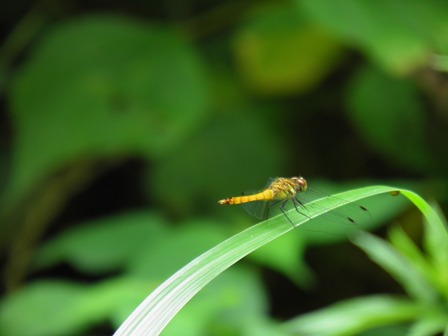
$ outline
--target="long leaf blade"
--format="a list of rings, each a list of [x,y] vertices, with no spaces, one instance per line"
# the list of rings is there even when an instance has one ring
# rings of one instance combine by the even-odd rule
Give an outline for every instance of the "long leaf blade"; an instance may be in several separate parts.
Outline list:
[[[248,254],[293,229],[292,225],[285,216],[280,215],[255,225],[232,237],[206,252],[186,265],[163,283],[138,306],[115,333],[116,336],[131,335],[158,335],[174,316],[190,299],[219,274]],[[315,201],[306,217],[302,216],[293,210],[288,212],[288,216],[297,227],[312,219],[345,205],[349,202],[355,202],[361,199],[380,194],[400,191],[407,196],[406,191],[386,186],[373,186],[354,190],[338,194],[337,197],[324,198]]]

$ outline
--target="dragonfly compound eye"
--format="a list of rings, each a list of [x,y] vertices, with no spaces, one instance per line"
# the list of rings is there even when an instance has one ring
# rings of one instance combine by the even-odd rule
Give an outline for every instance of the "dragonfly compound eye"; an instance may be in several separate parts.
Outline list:
[[[296,190],[299,191],[305,191],[307,188],[307,184],[306,180],[302,177],[292,177],[291,180],[297,185]]]

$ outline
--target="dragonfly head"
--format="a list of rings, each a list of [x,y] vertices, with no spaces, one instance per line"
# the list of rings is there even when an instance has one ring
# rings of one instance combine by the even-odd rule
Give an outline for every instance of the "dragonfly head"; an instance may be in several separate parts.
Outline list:
[[[307,187],[307,183],[305,179],[302,177],[292,177],[291,180],[296,184],[296,188],[295,188],[297,192],[301,192],[306,191]]]

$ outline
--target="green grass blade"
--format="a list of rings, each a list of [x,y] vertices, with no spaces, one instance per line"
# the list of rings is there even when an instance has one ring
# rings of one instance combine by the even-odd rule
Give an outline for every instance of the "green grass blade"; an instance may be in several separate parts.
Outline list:
[[[433,274],[432,267],[423,256],[418,257],[419,251],[413,248],[410,241],[405,241],[403,235],[400,236],[398,231],[392,231],[392,240],[396,242],[401,249],[400,252],[388,243],[366,233],[357,236],[353,241],[362,249],[374,260],[385,269],[399,282],[400,282],[409,294],[418,300],[425,302],[433,302],[437,296],[434,286],[430,283],[435,281],[427,278]],[[448,241],[448,231],[437,211],[418,195],[408,190],[400,189],[400,193],[405,196],[410,200],[420,209],[426,220],[426,224],[431,227],[431,231],[436,232],[438,237],[437,242],[438,246],[447,247]],[[407,260],[405,256],[409,257]]]
[[[257,248],[266,244],[272,240],[293,229],[288,221],[279,216],[251,227],[223,242],[195,259],[177,272],[156,289],[153,293],[144,300],[140,305],[128,318],[117,331],[114,335],[158,335],[179,310],[202,288],[227,268]]]
[[[429,225],[432,225],[440,234],[440,238],[443,242],[442,245],[448,248],[448,230],[443,221],[435,209],[431,207],[432,206],[417,194],[411,191],[403,189],[398,189],[401,193],[401,194],[405,196],[421,211]]]
[[[363,233],[355,237],[354,243],[360,247],[369,257],[383,268],[399,282],[410,296],[427,303],[433,302],[437,296],[437,294],[431,285],[423,275],[415,269],[414,265],[407,259],[389,243],[368,233]]]
[[[446,285],[448,277],[448,240],[443,232],[446,225],[446,220],[441,210],[437,204],[433,204],[433,209],[443,221],[443,226],[429,225],[425,225],[423,245],[428,256],[427,256],[434,268],[436,272],[435,276],[437,277],[436,281],[438,284],[437,286],[448,301],[448,288]]]
[[[219,244],[192,261],[177,272],[162,284],[140,304],[115,333],[116,336],[131,335],[158,335],[166,325],[191,298],[219,274],[248,254],[293,229],[292,225],[285,216],[280,215],[253,226]],[[317,200],[307,213],[308,218],[302,216],[293,210],[288,212],[289,217],[298,227],[312,218],[316,218],[348,203],[376,195],[399,190],[395,188],[382,186],[374,186],[349,191],[339,194],[335,197],[330,197]]]
[[[318,335],[322,336],[341,335],[356,335],[373,327],[410,321],[418,317],[421,313],[422,309],[413,302],[407,299],[384,295],[373,295],[371,296],[351,299],[333,305],[315,312],[305,314],[283,324],[283,329],[291,335],[300,335],[305,336]]]

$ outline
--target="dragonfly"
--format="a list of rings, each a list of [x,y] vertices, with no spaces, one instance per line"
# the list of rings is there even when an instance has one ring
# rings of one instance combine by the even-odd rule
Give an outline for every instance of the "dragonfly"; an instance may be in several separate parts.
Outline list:
[[[226,198],[217,202],[222,205],[230,205],[241,204],[244,206],[253,202],[258,202],[260,206],[246,206],[245,209],[250,213],[260,219],[266,219],[269,214],[269,209],[276,204],[280,204],[279,208],[293,226],[296,227],[287,214],[287,205],[292,203],[295,209],[298,213],[311,219],[307,214],[309,208],[315,200],[326,197],[338,199],[334,196],[330,196],[308,187],[307,182],[303,177],[292,177],[290,178],[278,177],[269,181],[267,187],[257,193]],[[358,218],[364,218],[369,215],[367,208],[361,205],[342,200],[345,207],[349,207],[346,213],[331,210],[332,216],[351,224],[358,224]]]

